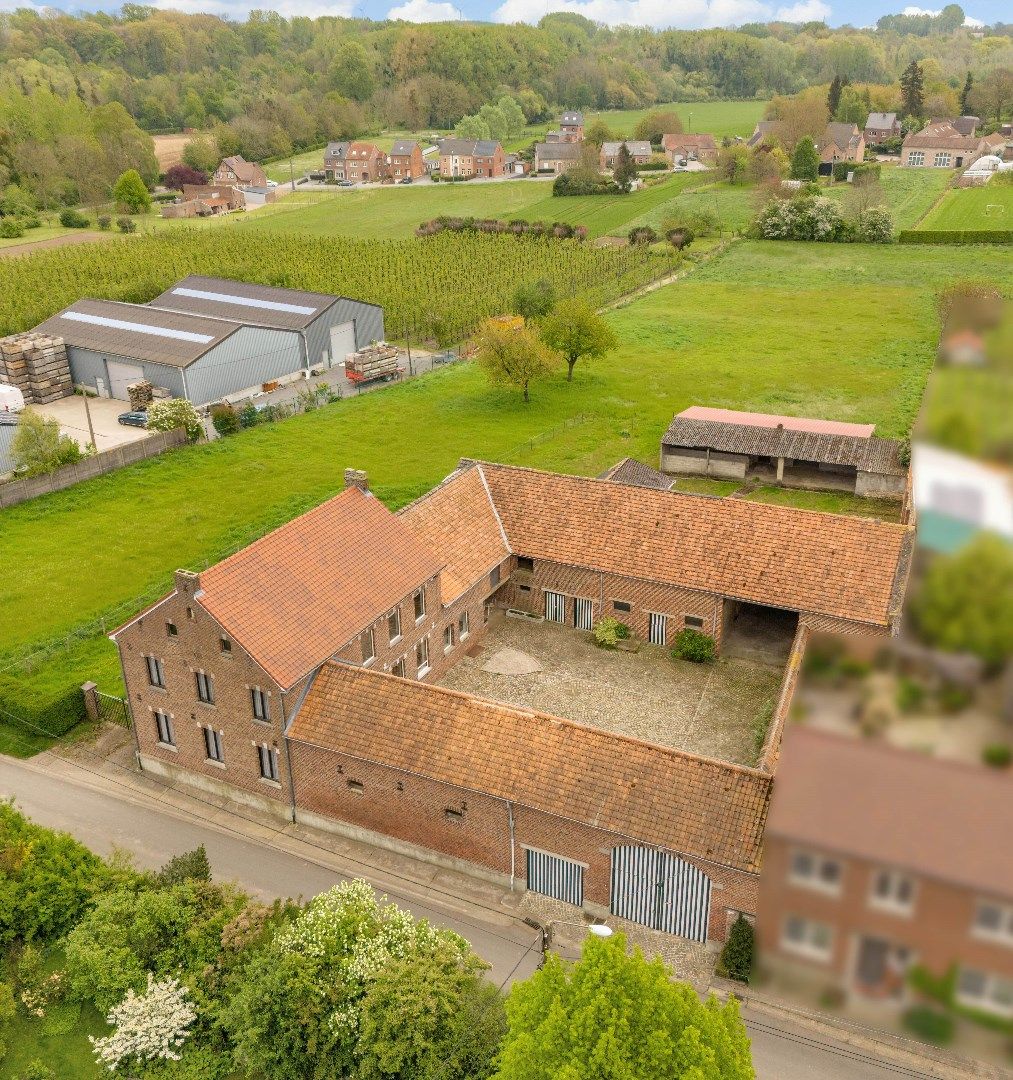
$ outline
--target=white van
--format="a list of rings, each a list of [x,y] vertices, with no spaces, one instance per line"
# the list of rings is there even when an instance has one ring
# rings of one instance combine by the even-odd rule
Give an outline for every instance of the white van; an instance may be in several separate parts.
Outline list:
[[[20,413],[24,408],[25,404],[23,395],[20,389],[10,385],[0,383],[0,413]]]

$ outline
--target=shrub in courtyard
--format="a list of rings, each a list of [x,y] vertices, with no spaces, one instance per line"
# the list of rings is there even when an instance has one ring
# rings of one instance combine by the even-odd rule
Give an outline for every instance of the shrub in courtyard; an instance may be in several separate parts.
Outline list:
[[[192,403],[183,398],[173,398],[153,402],[148,409],[148,429],[154,431],[168,431],[183,427],[190,442],[195,442],[203,436],[204,432],[203,424]]]
[[[21,414],[19,423],[10,446],[11,457],[18,473],[30,477],[50,473],[63,466],[80,461],[82,454],[77,442],[69,436],[61,433],[59,422],[53,417],[44,417],[32,409],[25,409]]]
[[[251,402],[248,402],[239,413],[240,426],[245,429],[256,426],[260,420],[260,415],[255,405]]]
[[[926,1042],[941,1046],[949,1044],[953,1040],[954,1022],[951,1016],[934,1008],[924,1005],[918,1005],[907,1010],[903,1015],[902,1020],[906,1029],[918,1038]]]
[[[754,957],[754,927],[740,912],[731,928],[728,938],[720,954],[716,967],[716,973],[719,977],[731,979],[745,983],[749,981]]]
[[[71,208],[62,211],[59,219],[62,226],[66,228],[86,228],[91,224],[89,219],[83,213]]]
[[[915,712],[923,706],[925,697],[925,689],[919,682],[907,677],[902,677],[898,683],[896,693],[896,703],[899,710],[905,713]]]
[[[614,649],[620,640],[627,640],[630,636],[629,627],[614,617],[605,617],[596,624],[592,631],[592,639],[594,644],[601,648]]]
[[[241,426],[238,411],[231,405],[226,403],[212,406],[210,413],[212,423],[218,435],[223,437],[238,432]]]
[[[1004,743],[986,745],[982,752],[982,759],[984,764],[997,769],[1007,769],[1013,761],[1013,748]]]
[[[681,659],[696,663],[705,663],[713,661],[715,657],[715,643],[712,637],[693,628],[685,628],[676,635],[672,655],[673,659]]]

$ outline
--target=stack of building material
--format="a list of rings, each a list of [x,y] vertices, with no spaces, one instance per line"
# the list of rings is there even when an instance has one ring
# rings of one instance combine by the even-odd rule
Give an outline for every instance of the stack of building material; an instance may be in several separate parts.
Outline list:
[[[365,380],[380,378],[397,374],[399,354],[397,348],[381,341],[354,353],[347,354],[345,364],[346,372]]]
[[[33,332],[28,332],[0,339],[0,378],[22,390],[26,404],[45,404],[69,395],[73,390],[68,359],[63,339]]]
[[[145,379],[134,383],[128,384],[127,389],[131,411],[145,411],[153,399],[153,385]]]

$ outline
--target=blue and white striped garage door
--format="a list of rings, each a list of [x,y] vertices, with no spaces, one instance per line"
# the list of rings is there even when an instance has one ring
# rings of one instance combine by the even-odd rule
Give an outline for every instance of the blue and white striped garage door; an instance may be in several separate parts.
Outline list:
[[[526,865],[527,889],[558,899],[577,906],[583,906],[583,865],[566,859],[533,849],[526,849],[527,861]]]
[[[711,883],[706,874],[690,864],[669,853],[636,846],[622,846],[612,849],[610,910],[613,914],[655,929],[703,942],[707,939]]]

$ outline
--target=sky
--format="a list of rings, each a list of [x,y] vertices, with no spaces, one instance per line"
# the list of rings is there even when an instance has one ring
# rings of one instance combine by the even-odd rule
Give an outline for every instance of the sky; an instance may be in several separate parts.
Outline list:
[[[465,19],[507,23],[520,22],[535,23],[550,11],[572,11],[608,25],[638,25],[660,28],[693,29],[732,26],[747,22],[777,20],[796,22],[822,20],[831,25],[872,26],[883,14],[934,12],[939,9],[901,6],[888,0],[137,0],[152,6],[191,12],[207,12],[238,19],[244,18],[251,8],[275,10],[286,16],[352,15],[380,20],[388,18],[420,23]],[[963,5],[970,26],[1010,19],[1009,0],[967,0]],[[114,10],[119,4],[97,0],[94,5],[78,0],[57,0],[52,6],[67,10],[95,9]],[[23,7],[44,7],[44,0],[0,0],[0,11]]]

